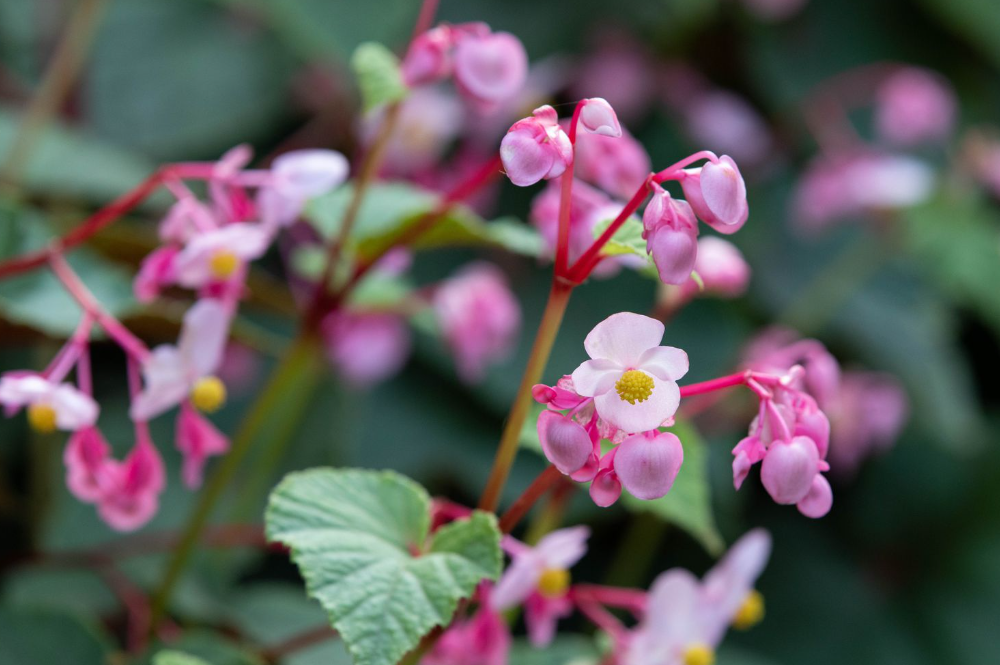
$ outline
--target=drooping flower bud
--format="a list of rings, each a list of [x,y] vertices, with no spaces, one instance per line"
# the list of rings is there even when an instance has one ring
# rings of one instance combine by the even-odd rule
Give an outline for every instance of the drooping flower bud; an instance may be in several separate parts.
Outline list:
[[[500,155],[507,175],[516,186],[528,186],[536,183],[543,179],[550,179],[560,176],[573,161],[573,148],[568,137],[559,124],[557,113],[551,106],[545,105],[534,110],[532,116],[518,121],[510,129],[501,142]]]
[[[746,186],[737,166],[729,156],[724,155],[716,162],[710,162],[697,169],[685,170],[680,180],[685,197],[698,217],[718,231],[725,234],[735,233],[745,222],[749,214],[746,196]]]

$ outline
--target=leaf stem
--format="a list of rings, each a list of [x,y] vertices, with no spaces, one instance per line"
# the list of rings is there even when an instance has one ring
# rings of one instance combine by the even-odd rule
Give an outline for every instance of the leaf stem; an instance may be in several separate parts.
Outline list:
[[[499,521],[499,526],[502,533],[510,533],[537,501],[561,480],[562,474],[555,466],[550,464],[535,479],[518,499],[504,512]]]

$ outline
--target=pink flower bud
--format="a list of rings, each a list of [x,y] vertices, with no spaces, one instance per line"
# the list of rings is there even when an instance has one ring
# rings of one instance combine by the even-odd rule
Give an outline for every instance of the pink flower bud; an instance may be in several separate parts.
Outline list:
[[[643,215],[643,221],[647,243],[647,250],[652,256],[662,282],[669,284],[682,284],[689,279],[697,257],[697,222],[691,207],[684,201],[673,199],[667,191],[654,184],[654,193]]]
[[[66,478],[67,487],[74,496],[83,502],[97,502],[106,489],[108,483],[106,463],[110,455],[110,447],[103,435],[96,427],[88,427],[71,434],[64,452],[64,461],[67,473]]]
[[[453,44],[453,29],[448,26],[440,26],[423,33],[414,39],[401,65],[403,80],[407,86],[412,87],[429,83],[440,80],[448,76],[452,71],[451,51]]]
[[[750,268],[740,251],[731,243],[721,238],[710,236],[699,240],[697,246],[697,257],[693,268],[701,280],[704,292],[728,298],[737,297],[745,292],[750,278]],[[694,297],[702,288],[692,279],[683,284],[685,298]]]
[[[771,443],[762,462],[761,475],[762,482],[774,501],[780,504],[794,504],[806,497],[818,472],[819,458],[815,443],[809,438],[798,436],[789,441],[775,441]]]
[[[608,507],[612,505],[617,501],[621,494],[622,486],[614,470],[609,467],[598,472],[591,485],[589,491],[590,496],[596,505],[600,507]]]
[[[890,76],[880,87],[877,93],[877,104],[875,110],[875,122],[878,134],[888,141],[903,146],[912,146],[920,143],[939,141],[947,138],[953,128],[957,106],[954,94],[946,80],[932,72],[921,68],[907,67]]]
[[[766,449],[758,436],[748,436],[740,441],[732,452],[734,456],[733,464],[734,488],[739,490],[747,476],[752,466],[763,459],[766,453]]]
[[[114,529],[121,531],[132,531],[147,523],[157,511],[159,495],[165,484],[165,473],[162,458],[150,440],[145,436],[140,438],[123,462],[108,461],[108,468],[110,480],[107,490],[101,497],[98,504],[98,511],[103,520]]]
[[[454,71],[455,81],[461,93],[482,110],[489,111],[516,94],[524,84],[528,69],[528,58],[522,43],[510,33],[499,32],[485,35],[469,35],[458,38],[454,54]]]
[[[546,105],[535,109],[532,117],[520,120],[512,126],[501,142],[500,155],[507,175],[516,186],[529,186],[543,179],[550,179],[560,176],[573,161],[573,148],[566,134],[559,125],[556,111],[550,106]]]
[[[686,198],[699,218],[721,233],[732,234],[741,228],[748,216],[748,207],[746,197],[746,186],[737,166],[730,157],[723,155],[718,162],[709,162],[699,169],[685,170],[680,180]]]
[[[177,247],[168,245],[159,247],[144,258],[133,283],[133,289],[136,299],[141,303],[149,303],[156,299],[164,287],[173,283],[176,279],[174,267],[176,257],[179,251]]]
[[[797,507],[800,512],[807,517],[814,518],[819,518],[824,516],[830,511],[833,501],[832,490],[826,478],[820,474],[816,474],[812,481],[809,491],[804,498],[797,502]]]
[[[575,169],[576,176],[599,187],[614,196],[627,201],[643,184],[650,172],[651,164],[649,156],[641,144],[623,129],[618,139],[598,134],[584,133],[578,134],[575,150]]]
[[[537,429],[540,442],[547,459],[564,474],[571,474],[582,468],[588,461],[593,450],[593,444],[586,430],[578,423],[554,411],[543,411],[537,420]]]
[[[585,100],[579,116],[579,123],[587,132],[603,136],[617,138],[622,136],[622,130],[614,110],[604,98],[596,97]]]
[[[649,500],[664,496],[672,487],[683,460],[683,448],[677,436],[668,432],[653,431],[632,436],[620,444],[614,459],[614,469],[625,488],[634,496],[640,499]]]

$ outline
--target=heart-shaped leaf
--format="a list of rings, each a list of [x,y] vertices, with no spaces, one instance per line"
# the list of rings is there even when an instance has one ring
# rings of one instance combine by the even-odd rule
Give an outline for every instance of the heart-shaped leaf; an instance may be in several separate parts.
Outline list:
[[[460,600],[470,597],[482,579],[496,579],[501,569],[500,535],[494,515],[479,512],[438,529],[429,539],[430,499],[423,487],[395,473],[358,470],[315,469],[288,475],[272,493],[266,517],[268,538],[289,546],[311,594],[326,608],[334,628],[340,633],[357,665],[392,665],[419,643],[420,638],[435,627],[448,624]]]

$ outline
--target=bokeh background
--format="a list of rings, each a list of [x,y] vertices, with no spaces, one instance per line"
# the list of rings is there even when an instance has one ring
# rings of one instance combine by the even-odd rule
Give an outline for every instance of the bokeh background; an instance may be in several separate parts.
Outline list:
[[[755,153],[740,162],[749,190],[750,221],[734,239],[754,269],[749,293],[736,301],[696,300],[668,324],[666,342],[689,351],[693,380],[710,378],[734,368],[744,344],[760,329],[777,321],[823,341],[845,365],[891,372],[906,386],[912,416],[894,447],[834,481],[835,505],[829,516],[816,522],[772,503],[756,482],[732,492],[729,451],[745,428],[747,402],[736,397],[695,420],[706,442],[709,491],[685,509],[706,511],[691,518],[730,542],[751,526],[766,526],[775,537],[775,554],[759,586],[767,599],[767,620],[753,631],[729,635],[718,665],[1000,663],[1000,457],[997,446],[1000,354],[1000,205],[980,158],[1000,128],[1000,4],[986,0],[806,0],[789,4],[773,0],[633,0],[629,2],[530,0],[442,0],[439,17],[451,21],[482,20],[522,38],[533,63],[549,70],[544,96],[563,104],[583,95],[607,96],[660,168],[700,148]],[[94,40],[56,116],[13,169],[5,157],[77,2],[1,0],[0,37],[0,257],[18,253],[40,228],[66,229],[167,161],[214,159],[235,143],[251,143],[261,159],[292,147],[319,146],[357,153],[358,101],[345,60],[360,42],[374,39],[397,49],[407,41],[418,7],[414,0],[107,0],[97,9]],[[398,469],[436,492],[472,504],[480,491],[547,292],[549,269],[525,258],[461,249],[421,254],[414,267],[417,281],[437,280],[476,255],[502,265],[523,302],[525,323],[515,355],[471,389],[460,382],[438,339],[417,331],[414,357],[397,378],[363,391],[325,374],[317,388],[287,407],[305,409],[284,454],[268,463],[268,476],[241,479],[219,512],[219,521],[258,520],[268,490],[286,470],[324,464]],[[40,439],[15,419],[0,421],[0,605],[0,663],[102,663],[122,625],[119,604],[95,575],[84,569],[13,562],[17,553],[105,546],[119,538],[62,487],[61,440]],[[821,85],[851,69],[884,62],[925,66],[946,78],[958,97],[957,125],[943,144],[908,152],[932,168],[936,185],[915,207],[856,213],[817,234],[803,233],[793,213],[795,187],[820,147],[806,117]],[[185,578],[173,610],[181,620],[184,643],[218,664],[254,662],[245,641],[267,643],[323,620],[281,557],[242,552],[202,554]],[[578,492],[566,519],[593,524],[592,550],[576,574],[581,579],[642,585],[673,564],[703,572],[713,561],[704,536],[618,506],[603,511]],[[129,275],[155,241],[156,201],[90,243],[87,274],[139,332],[154,342],[173,338],[182,310],[164,304],[141,309],[130,298]],[[52,281],[34,275],[0,283],[0,370],[44,364],[74,320]],[[295,323],[284,294],[282,256],[265,260],[243,314],[249,354],[230,402],[215,421],[231,433]],[[649,311],[657,295],[654,282],[629,273],[585,285],[575,294],[546,375],[553,381],[583,360],[582,338],[596,322],[614,311]],[[98,345],[95,358],[104,432],[123,449],[129,442],[120,355]],[[685,106],[683,81],[736,96],[760,126],[735,131],[726,119],[703,123]],[[161,444],[173,472],[151,532],[179,527],[194,498],[177,480],[178,454]],[[533,193],[504,184],[489,215],[525,218]],[[123,569],[140,588],[155,583],[163,560],[154,556],[130,560]],[[507,492],[515,496],[544,465],[540,457],[522,451]],[[288,663],[346,663],[335,643],[304,651]],[[862,102],[848,115],[862,137],[873,137],[870,104]],[[158,423],[157,440],[170,442],[170,423]],[[559,646],[572,654],[579,642]]]

